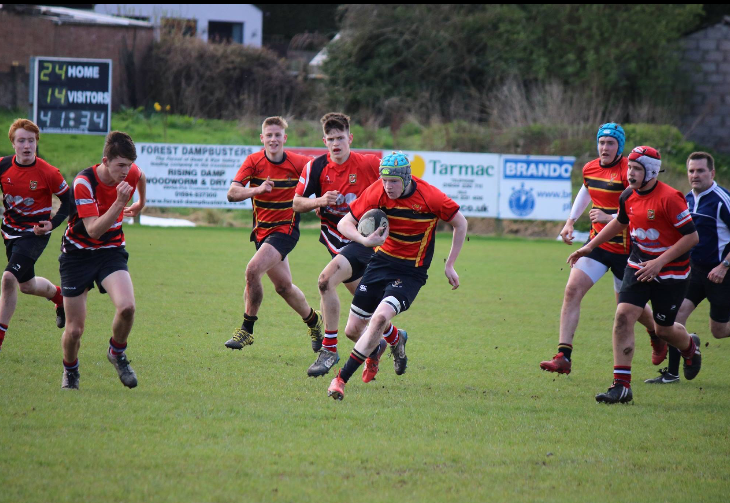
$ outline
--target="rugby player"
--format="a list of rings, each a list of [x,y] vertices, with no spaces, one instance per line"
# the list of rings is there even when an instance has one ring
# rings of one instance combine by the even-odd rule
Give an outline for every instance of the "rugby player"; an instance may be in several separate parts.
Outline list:
[[[440,218],[453,227],[452,245],[445,264],[445,274],[453,290],[459,287],[459,277],[453,267],[463,245],[467,229],[467,222],[456,203],[438,189],[412,175],[408,158],[402,153],[394,153],[383,158],[380,164],[381,181],[377,181],[365,190],[350,206],[350,212],[339,221],[338,229],[343,236],[366,247],[379,247],[367,267],[354,296],[346,328],[346,335],[352,339],[359,337],[348,360],[328,387],[328,396],[341,400],[344,396],[345,384],[365,360],[378,346],[383,333],[396,315],[409,309],[427,278],[427,272],[433,257],[436,224]],[[366,237],[359,234],[356,227],[358,221],[369,209],[382,209],[389,217],[389,229],[381,228]],[[401,341],[399,331],[386,337],[391,345],[405,344],[407,337],[405,332]],[[396,351],[395,358],[396,372],[405,371],[407,359]]]
[[[589,213],[591,224],[589,239],[593,239],[617,215],[619,196],[629,185],[626,175],[628,161],[622,154],[625,142],[625,134],[622,127],[615,123],[606,123],[599,127],[596,138],[599,157],[583,166],[583,184],[574,202],[570,215],[560,235],[566,244],[572,245],[574,224],[592,200],[593,205]],[[630,243],[626,231],[622,231],[594,249],[590,255],[581,258],[571,270],[565,290],[560,320],[558,352],[552,359],[540,363],[540,368],[550,372],[570,374],[572,366],[573,339],[579,322],[581,301],[594,284],[610,270],[613,274],[614,289],[617,301],[630,249]],[[652,341],[653,352],[652,360],[657,366],[666,358],[667,346],[655,335],[651,309],[647,306],[638,320],[646,327]]]
[[[257,315],[263,300],[262,276],[267,274],[279,295],[300,315],[307,326],[312,348],[316,352],[321,348],[323,323],[322,316],[311,308],[300,289],[293,284],[287,255],[293,250],[299,238],[299,215],[291,209],[294,193],[303,168],[311,158],[306,156],[284,151],[287,123],[282,117],[267,117],[263,122],[260,138],[265,150],[249,155],[245,160],[232,182],[227,195],[229,202],[239,202],[251,198],[253,209],[253,229],[250,240],[255,243],[256,251],[246,267],[245,276],[246,283],[244,296],[245,310],[242,325],[224,345],[230,349],[240,349],[254,342],[254,324],[258,319]]]
[[[352,152],[350,148],[353,138],[350,129],[350,117],[340,113],[328,113],[321,118],[323,130],[323,141],[329,152],[309,162],[302,173],[293,202],[294,212],[304,212],[316,209],[321,221],[320,240],[333,258],[319,276],[318,283],[325,326],[323,344],[316,360],[307,371],[309,376],[316,377],[326,374],[339,360],[337,349],[340,311],[340,304],[336,289],[342,282],[353,295],[373,254],[373,250],[346,238],[336,229],[340,219],[349,212],[349,206],[362,192],[379,178],[380,159],[374,155]],[[387,346],[384,339],[367,360],[363,374],[363,382],[370,382],[378,372],[380,356]],[[385,335],[390,335],[396,328],[390,326]],[[391,351],[396,351],[395,346],[391,346]]]
[[[0,158],[0,188],[3,194],[4,211],[1,230],[4,241],[8,263],[2,276],[0,304],[0,349],[17,305],[18,289],[24,294],[40,296],[52,301],[55,306],[57,327],[64,328],[65,316],[60,288],[47,279],[35,275],[34,266],[47,245],[52,231],[64,221],[70,212],[71,198],[69,188],[58,169],[36,156],[40,130],[31,120],[17,119],[10,127],[8,135],[16,155]],[[52,203],[52,194],[60,199],[62,205],[51,219]]]
[[[691,271],[688,289],[677,316],[676,322],[686,325],[687,320],[696,307],[706,298],[710,302],[709,325],[710,331],[715,338],[720,339],[730,337],[730,275],[727,274],[730,267],[730,192],[716,183],[714,159],[711,154],[704,152],[693,152],[687,159],[687,170],[691,191],[686,194],[688,206],[699,236],[699,243],[690,252]],[[673,347],[669,347],[668,367],[661,370],[658,377],[646,380],[647,383],[662,384],[679,382],[680,351]]]
[[[634,352],[634,326],[649,300],[652,304],[656,335],[667,343],[678,348],[685,360],[684,373],[686,379],[693,379],[701,369],[700,339],[695,335],[690,336],[683,325],[675,322],[678,310],[684,298],[690,272],[689,251],[700,241],[684,197],[680,192],[656,179],[662,165],[659,153],[652,147],[640,146],[634,148],[630,154],[627,175],[630,186],[620,195],[618,215],[592,240],[568,257],[568,263],[573,267],[581,257],[588,256],[596,248],[629,227],[632,243],[631,253],[621,286],[613,330],[614,382],[607,392],[596,395],[596,401],[610,404],[630,402],[633,398],[631,387],[631,365]]]
[[[85,169],[75,177],[73,187],[76,208],[73,212],[63,238],[59,259],[62,291],[67,318],[67,323],[62,339],[64,372],[61,387],[68,389],[78,389],[80,377],[78,355],[86,320],[88,292],[97,285],[100,293],[108,293],[115,308],[107,354],[107,358],[117,372],[121,382],[130,389],[137,386],[137,377],[126,355],[127,341],[133,325],[135,312],[135,301],[133,285],[128,269],[128,254],[125,248],[126,243],[122,227],[123,217],[136,217],[146,203],[146,177],[134,162],[137,156],[135,146],[129,134],[113,130],[107,135],[101,163]],[[138,201],[126,208],[136,189],[139,195]]]

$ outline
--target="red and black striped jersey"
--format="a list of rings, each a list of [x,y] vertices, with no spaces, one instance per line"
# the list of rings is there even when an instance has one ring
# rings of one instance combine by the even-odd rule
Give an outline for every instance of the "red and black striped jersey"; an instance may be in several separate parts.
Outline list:
[[[303,171],[296,189],[296,194],[301,196],[308,197],[313,194],[318,197],[329,191],[335,190],[340,193],[334,206],[327,206],[319,209],[321,224],[320,241],[333,253],[339,254],[350,241],[337,230],[337,225],[343,216],[349,212],[350,205],[362,192],[379,178],[379,169],[380,159],[374,155],[351,152],[347,160],[342,165],[331,161],[329,154],[323,155],[309,162]]]
[[[59,170],[42,159],[37,157],[33,163],[27,166],[19,165],[16,161],[15,156],[0,157],[0,185],[3,195],[4,212],[2,222],[1,231],[4,239],[15,239],[23,236],[34,235],[33,228],[43,220],[50,220],[52,209],[52,195],[60,196],[70,190]]]
[[[609,167],[602,167],[598,158],[590,162],[583,167],[583,182],[589,193],[592,201],[592,208],[600,210],[608,214],[614,214],[618,212],[619,198],[624,190],[630,185],[627,178],[628,158],[622,157],[618,162]],[[607,242],[598,247],[610,252],[620,254],[628,254],[630,250],[630,243],[626,229]],[[593,239],[605,226],[606,224],[596,222],[591,225],[589,239]]]
[[[73,186],[75,203],[76,207],[71,216],[62,241],[62,252],[67,253],[86,250],[93,250],[105,248],[117,248],[125,246],[125,237],[122,229],[123,211],[119,213],[114,223],[106,232],[97,239],[90,237],[82,220],[87,217],[102,216],[107,212],[117,199],[117,184],[107,185],[100,181],[97,172],[98,164],[81,171],[75,178]],[[129,200],[131,200],[142,173],[136,164],[132,164],[131,168],[124,180],[134,188]]]
[[[391,200],[385,192],[381,181],[377,181],[365,190],[349,207],[354,218],[358,220],[370,209],[379,208],[387,214],[389,225],[389,235],[384,244],[376,249],[377,254],[389,260],[408,267],[428,269],[434,253],[434,236],[438,220],[450,221],[459,210],[459,205],[437,188],[414,176],[411,179],[415,189],[409,196]]]
[[[232,181],[245,185],[250,184],[251,188],[258,187],[269,177],[275,186],[271,192],[260,194],[252,198],[253,214],[253,227],[252,238],[260,241],[273,232],[279,232],[291,235],[295,237],[299,237],[299,214],[294,212],[292,208],[293,199],[298,181],[304,167],[312,158],[290,152],[286,152],[281,162],[275,163],[267,158],[264,149],[247,157]]]
[[[641,268],[640,263],[655,259],[679,241],[681,237],[692,233],[696,230],[684,195],[670,186],[658,181],[654,187],[646,192],[639,192],[630,188],[626,189],[620,196],[618,221],[623,224],[628,224],[632,241],[632,247],[627,266],[637,269]],[[664,281],[681,280],[688,278],[690,272],[689,251],[662,267],[657,279]]]

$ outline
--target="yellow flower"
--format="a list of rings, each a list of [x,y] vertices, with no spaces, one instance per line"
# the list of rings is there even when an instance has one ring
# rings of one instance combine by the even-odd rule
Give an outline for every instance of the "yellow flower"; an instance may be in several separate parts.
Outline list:
[[[155,111],[160,112],[162,108],[161,106],[157,101],[156,103],[155,101],[154,106]]]
[[[167,105],[166,105],[165,109],[166,111],[170,111],[171,108],[169,104]]]

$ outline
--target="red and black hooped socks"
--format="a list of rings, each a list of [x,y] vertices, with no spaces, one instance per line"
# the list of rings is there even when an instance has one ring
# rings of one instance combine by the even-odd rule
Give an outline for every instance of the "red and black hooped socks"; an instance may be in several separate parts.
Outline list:
[[[359,352],[358,352],[354,347],[350,356],[345,364],[339,372],[339,376],[344,382],[348,382],[350,378],[358,369],[366,359],[367,357]]]
[[[399,338],[398,329],[391,323],[387,329],[383,333],[383,337],[390,346],[395,346],[399,342]]]
[[[331,331],[325,330],[322,346],[322,348],[328,351],[333,352],[337,352],[338,336],[338,330]]]
[[[614,382],[620,384],[627,388],[630,388],[631,380],[631,366],[614,366]]]

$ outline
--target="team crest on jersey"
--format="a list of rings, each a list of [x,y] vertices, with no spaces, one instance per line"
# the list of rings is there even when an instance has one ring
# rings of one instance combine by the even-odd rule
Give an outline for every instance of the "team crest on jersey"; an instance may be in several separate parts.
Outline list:
[[[349,183],[352,184],[356,184],[357,180],[357,175],[355,174],[349,174]]]
[[[647,213],[648,219],[650,220],[654,220],[655,216],[655,210],[651,209],[649,209]]]
[[[412,207],[413,210],[417,212],[421,211],[422,207],[421,205],[417,204],[413,204]]]
[[[36,181],[30,181],[30,190],[36,190],[38,185],[38,182]]]
[[[610,177],[610,180],[611,184],[615,180],[617,175],[614,172]]]

